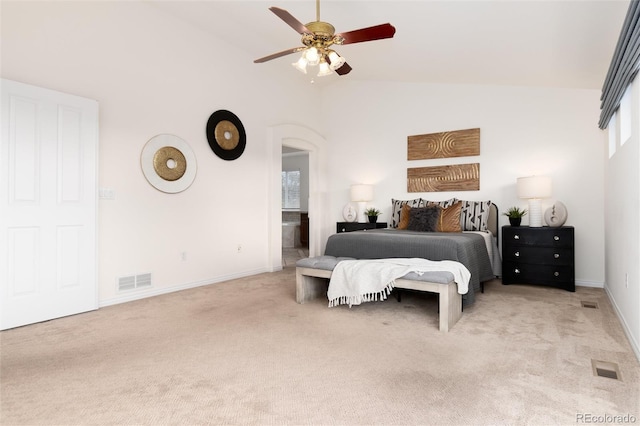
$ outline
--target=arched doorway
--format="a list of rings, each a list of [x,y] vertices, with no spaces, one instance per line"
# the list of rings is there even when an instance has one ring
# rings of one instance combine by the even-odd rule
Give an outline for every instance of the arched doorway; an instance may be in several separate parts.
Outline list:
[[[270,173],[271,181],[269,185],[269,267],[270,271],[282,270],[282,210],[281,189],[282,145],[305,151],[309,153],[309,256],[315,256],[321,254],[323,241],[323,230],[324,216],[321,207],[326,188],[320,160],[323,156],[327,142],[315,132],[305,127],[297,125],[280,125],[269,128],[268,143],[270,147]]]

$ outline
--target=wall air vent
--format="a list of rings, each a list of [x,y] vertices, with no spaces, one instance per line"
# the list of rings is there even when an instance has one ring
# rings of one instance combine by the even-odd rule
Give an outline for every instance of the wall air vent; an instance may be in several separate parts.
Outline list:
[[[118,291],[125,291],[130,290],[147,287],[151,287],[151,276],[150,272],[145,274],[142,274],[122,277],[118,278]]]

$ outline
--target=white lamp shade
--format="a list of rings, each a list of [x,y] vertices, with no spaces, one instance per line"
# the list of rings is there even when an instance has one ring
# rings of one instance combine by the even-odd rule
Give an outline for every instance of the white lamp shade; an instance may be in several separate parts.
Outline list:
[[[331,50],[330,50],[328,55],[329,57],[330,62],[331,62],[330,67],[333,71],[343,66],[346,61],[343,57],[339,56],[335,51]]]
[[[373,186],[364,184],[356,184],[351,186],[350,195],[351,201],[358,202],[364,202],[373,200]]]
[[[325,61],[321,61],[319,65],[319,71],[317,75],[318,76],[324,76],[331,75],[333,72],[330,68],[329,64]]]
[[[318,65],[320,60],[320,56],[317,48],[312,46],[305,51],[305,57],[309,64],[313,66]]]
[[[307,73],[306,67],[308,62],[304,56],[305,55],[301,56],[297,62],[292,63],[292,67],[293,66],[300,71],[305,74]]]
[[[546,176],[531,176],[529,177],[522,177],[517,179],[517,190],[519,198],[528,199],[539,199],[552,197],[552,182],[550,177]]]

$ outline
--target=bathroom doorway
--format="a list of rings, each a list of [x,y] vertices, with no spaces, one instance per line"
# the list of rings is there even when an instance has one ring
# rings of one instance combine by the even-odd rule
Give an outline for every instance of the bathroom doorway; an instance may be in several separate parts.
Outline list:
[[[308,151],[282,145],[282,259],[283,267],[295,266],[296,261],[309,256],[309,155]]]

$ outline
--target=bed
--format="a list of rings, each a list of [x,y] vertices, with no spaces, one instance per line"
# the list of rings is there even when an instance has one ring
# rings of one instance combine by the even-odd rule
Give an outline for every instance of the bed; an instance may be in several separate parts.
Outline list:
[[[463,201],[468,208],[460,210],[461,232],[425,232],[398,228],[400,217],[398,210],[404,206],[412,204],[416,207],[437,203],[446,208],[461,200],[454,199],[441,202],[434,202],[419,199],[404,201],[391,200],[394,207],[390,228],[334,234],[329,237],[325,251],[325,256],[346,257],[358,259],[409,258],[422,258],[432,260],[452,260],[462,263],[472,273],[468,292],[463,297],[463,306],[475,302],[475,293],[483,290],[482,283],[501,275],[501,263],[497,244],[498,232],[498,210],[495,204],[488,202]],[[465,223],[465,216],[484,216],[474,224]],[[476,212],[483,210],[481,215]]]

